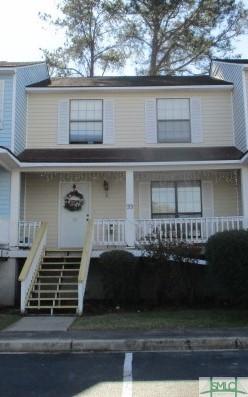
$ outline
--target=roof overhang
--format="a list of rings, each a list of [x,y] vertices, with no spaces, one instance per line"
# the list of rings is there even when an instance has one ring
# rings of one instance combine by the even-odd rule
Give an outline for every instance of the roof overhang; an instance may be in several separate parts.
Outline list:
[[[239,169],[240,167],[240,160],[234,160],[232,161],[216,161],[208,162],[210,161],[186,162],[153,162],[155,163],[148,162],[142,163],[140,162],[130,163],[68,163],[70,164],[60,163],[22,163],[20,169],[21,167],[22,172],[88,172],[92,171],[99,172],[117,171],[119,172],[131,169],[135,171],[158,171],[181,170],[179,171],[202,169]]]
[[[33,172],[50,171],[89,171],[93,170],[100,171],[116,170],[120,171],[132,168],[136,170],[142,169],[142,170],[175,169],[180,169],[185,170],[185,166],[189,169],[199,168],[204,169],[215,169],[213,168],[224,169],[239,168],[244,165],[248,165],[248,152],[245,153],[241,159],[231,160],[218,160],[196,161],[163,161],[151,162],[147,161],[139,162],[91,162],[80,163],[76,162],[72,163],[66,162],[29,162],[21,161],[7,149],[0,147],[0,165],[4,168],[9,171],[16,169],[19,169],[24,172],[33,171]]]
[[[11,171],[13,169],[19,168],[21,165],[20,161],[7,149],[3,148],[0,147],[0,165],[7,170]]]
[[[177,91],[187,90],[192,91],[202,91],[200,90],[209,91],[215,91],[226,90],[230,91],[233,90],[233,85],[181,85],[179,86],[148,86],[118,87],[63,87],[27,87],[26,90],[29,93],[55,93],[59,92],[61,93],[78,92],[99,91],[104,92],[127,91],[154,91],[158,90]]]
[[[12,75],[16,73],[16,69],[14,68],[0,68],[0,75],[5,75],[3,76],[8,75]]]

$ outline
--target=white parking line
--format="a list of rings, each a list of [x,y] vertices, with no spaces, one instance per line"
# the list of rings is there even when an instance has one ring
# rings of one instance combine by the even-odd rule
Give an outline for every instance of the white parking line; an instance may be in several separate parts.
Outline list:
[[[132,397],[132,367],[133,353],[125,353],[125,357],[123,371],[123,380],[122,397]]]

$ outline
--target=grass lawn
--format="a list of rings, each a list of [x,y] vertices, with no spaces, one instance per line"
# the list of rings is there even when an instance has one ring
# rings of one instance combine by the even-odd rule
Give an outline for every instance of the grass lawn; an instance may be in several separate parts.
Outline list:
[[[162,329],[177,328],[204,327],[208,328],[215,327],[248,327],[248,310],[223,310],[219,309],[213,310],[176,310],[168,309],[168,310],[137,312],[127,312],[111,313],[99,315],[85,315],[76,319],[71,328],[74,330],[129,330],[134,329],[143,330]]]
[[[17,313],[19,312],[9,311],[5,311],[7,312],[1,311],[0,314],[0,330],[2,330],[7,327],[21,318],[21,316]]]

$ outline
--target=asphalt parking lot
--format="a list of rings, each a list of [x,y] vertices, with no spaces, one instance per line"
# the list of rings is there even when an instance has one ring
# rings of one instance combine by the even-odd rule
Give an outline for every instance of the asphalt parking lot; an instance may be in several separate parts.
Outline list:
[[[54,354],[0,354],[0,397],[72,397],[76,396],[97,397],[113,397],[117,396],[126,397],[198,397],[198,377],[248,377],[248,351],[232,351],[214,352],[209,351],[205,352],[192,352],[120,353]]]

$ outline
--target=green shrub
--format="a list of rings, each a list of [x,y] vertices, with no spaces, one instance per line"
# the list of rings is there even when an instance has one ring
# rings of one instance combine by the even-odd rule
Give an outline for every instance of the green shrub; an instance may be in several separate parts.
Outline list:
[[[105,299],[111,302],[112,304],[117,305],[133,304],[137,302],[139,298],[138,296],[137,273],[137,262],[135,257],[130,253],[126,251],[116,250],[114,251],[106,252],[101,255],[99,259],[99,264],[101,268],[103,287]]]
[[[208,240],[206,248],[206,256],[211,277],[212,283],[211,288],[214,288],[214,293],[217,299],[232,304],[243,304],[247,305],[248,301],[248,231],[242,231],[227,231],[215,234]]]
[[[203,290],[203,281],[206,271],[204,267],[196,264],[196,259],[200,258],[202,253],[202,248],[194,245],[183,242],[175,241],[170,242],[159,238],[159,235],[156,239],[152,238],[147,240],[145,244],[141,248],[143,251],[143,271],[147,273],[147,269],[151,269],[150,278],[150,296],[153,300],[153,303],[159,306],[166,304],[174,304],[192,305],[198,303],[203,300],[202,294]]]

